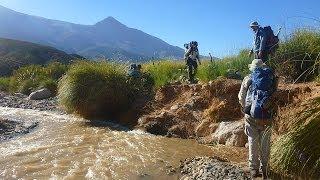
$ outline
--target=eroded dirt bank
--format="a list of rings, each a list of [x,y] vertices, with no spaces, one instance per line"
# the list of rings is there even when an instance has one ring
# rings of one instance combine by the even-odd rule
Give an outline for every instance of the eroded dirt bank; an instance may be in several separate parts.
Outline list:
[[[163,87],[157,91],[155,98],[150,107],[149,111],[139,118],[136,128],[141,129],[150,133],[158,135],[162,135],[170,137],[203,139],[206,142],[211,142],[214,140],[212,136],[219,126],[221,122],[231,122],[240,121],[243,117],[237,96],[241,85],[241,81],[226,79],[220,79],[207,84],[185,85],[171,85]],[[305,83],[303,84],[281,84],[273,99],[275,108],[277,112],[277,116],[275,119],[275,133],[282,133],[287,130],[289,122],[284,122],[280,119],[283,115],[297,108],[306,100],[318,96],[320,87],[317,83]]]

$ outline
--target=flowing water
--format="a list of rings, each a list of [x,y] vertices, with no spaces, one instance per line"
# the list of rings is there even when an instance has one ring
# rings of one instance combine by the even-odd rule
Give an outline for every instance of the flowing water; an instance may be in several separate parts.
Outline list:
[[[213,150],[206,146],[200,145],[193,140],[187,140],[168,138],[155,136],[137,131],[128,131],[114,130],[114,128],[89,126],[84,119],[73,117],[69,115],[61,115],[57,113],[7,108],[0,107],[0,117],[8,119],[35,122],[39,122],[39,126],[30,133],[25,135],[20,136],[4,142],[0,142],[0,179],[110,179],[177,179],[179,175],[166,175],[171,166],[178,167],[180,160],[190,157],[211,155]]]

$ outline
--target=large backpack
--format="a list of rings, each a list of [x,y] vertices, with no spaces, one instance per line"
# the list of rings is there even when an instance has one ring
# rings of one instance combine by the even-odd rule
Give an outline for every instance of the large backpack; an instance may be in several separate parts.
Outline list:
[[[266,35],[267,40],[266,45],[270,54],[274,54],[276,50],[279,46],[279,39],[278,35],[279,34],[275,35],[271,27],[269,26],[267,26],[263,28]]]
[[[250,112],[251,117],[258,119],[270,119],[272,115],[268,107],[268,105],[271,95],[275,92],[276,88],[276,78],[272,69],[267,67],[264,67],[260,68],[256,68],[253,72],[251,76],[252,80],[251,89],[252,93],[251,94],[252,102]]]

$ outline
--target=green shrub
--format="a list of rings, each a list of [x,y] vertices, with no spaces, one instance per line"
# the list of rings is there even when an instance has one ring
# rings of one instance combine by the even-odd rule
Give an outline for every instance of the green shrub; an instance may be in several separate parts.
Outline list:
[[[70,70],[66,74],[59,83],[58,90],[58,95],[60,103],[65,110],[71,113],[75,113],[86,118],[102,117],[107,118],[113,118],[128,109],[134,100],[135,97],[132,96],[133,89],[128,83],[125,69],[122,65],[103,62],[96,63],[92,62],[80,62],[71,66]]]
[[[290,36],[285,39],[280,45],[275,55],[271,60],[272,65],[277,69],[278,73],[286,78],[291,81],[304,81],[313,80],[319,73],[320,51],[320,32],[312,30],[297,30]]]
[[[309,111],[313,112],[311,114],[307,112],[301,113],[301,117],[304,118],[302,121],[297,122],[293,130],[279,138],[273,145],[271,151],[271,165],[273,169],[277,172],[281,174],[285,174],[298,176],[307,178],[312,177],[320,177],[320,135],[318,131],[320,127],[320,107],[318,102]]]
[[[186,66],[184,61],[159,61],[157,62],[153,62],[145,64],[143,66],[144,71],[149,73],[152,78],[154,80],[156,88],[170,83],[181,79],[183,77],[187,77],[187,73]]]
[[[10,78],[6,77],[1,77],[0,80],[0,91],[5,91],[5,92],[9,91],[10,82]]]

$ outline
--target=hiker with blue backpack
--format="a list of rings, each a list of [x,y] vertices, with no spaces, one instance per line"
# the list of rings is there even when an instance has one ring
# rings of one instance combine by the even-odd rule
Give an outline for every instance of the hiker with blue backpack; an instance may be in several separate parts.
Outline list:
[[[280,28],[276,36],[270,26],[262,27],[260,26],[258,22],[255,21],[250,24],[250,26],[254,33],[254,40],[253,47],[250,52],[250,57],[253,53],[255,59],[260,59],[264,62],[267,62],[270,54],[273,55],[278,47],[279,41],[278,35],[279,35],[281,29]]]
[[[267,178],[269,156],[270,152],[270,139],[271,135],[272,115],[272,107],[271,98],[277,88],[277,79],[272,69],[267,66],[261,59],[254,59],[249,66],[250,74],[244,78],[241,87],[240,91],[238,96],[240,105],[242,106],[245,117],[244,116],[245,124],[245,133],[248,137],[249,151],[249,165],[251,176],[254,178],[260,175],[259,171],[261,167],[263,179]]]

